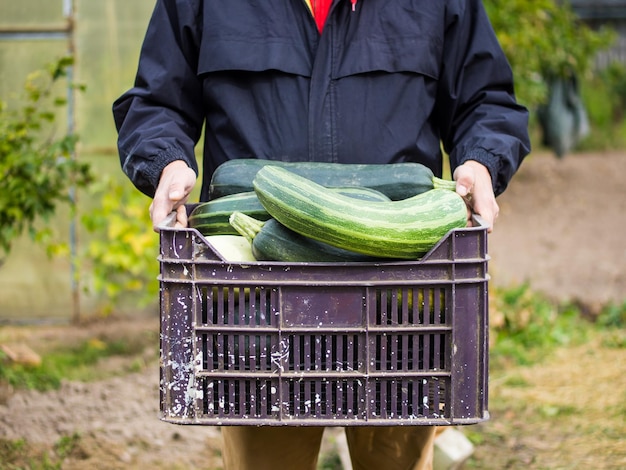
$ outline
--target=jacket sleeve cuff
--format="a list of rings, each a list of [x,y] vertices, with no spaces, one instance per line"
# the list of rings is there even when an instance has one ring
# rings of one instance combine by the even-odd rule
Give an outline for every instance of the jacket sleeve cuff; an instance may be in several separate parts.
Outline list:
[[[496,196],[503,192],[506,187],[506,183],[503,187],[500,180],[500,160],[497,156],[486,150],[481,148],[474,148],[464,153],[459,159],[458,164],[459,166],[467,161],[472,160],[482,164],[487,168],[491,176],[493,189]]]
[[[183,161],[198,174],[197,164],[186,157],[183,152],[175,148],[169,148],[161,151],[154,155],[149,159],[135,165],[128,165],[124,169],[139,190],[150,197],[154,197],[155,192],[160,180],[162,171],[168,164],[179,160]]]

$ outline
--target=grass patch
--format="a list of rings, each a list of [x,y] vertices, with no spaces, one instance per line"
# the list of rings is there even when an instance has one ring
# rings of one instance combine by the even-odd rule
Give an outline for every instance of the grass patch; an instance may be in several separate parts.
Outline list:
[[[573,325],[581,325],[585,330],[584,340],[578,341],[578,333],[573,333],[570,341],[563,345],[541,342],[533,352],[533,347],[526,344],[524,348],[528,357],[536,358],[532,363],[520,365],[509,358],[507,362],[500,357],[490,371],[489,406],[491,417],[489,421],[462,429],[477,448],[465,467],[470,468],[488,469],[501,468],[519,469],[528,468],[595,468],[599,469],[626,468],[626,452],[623,446],[623,437],[626,430],[626,393],[623,387],[623,364],[626,357],[626,348],[606,347],[607,337],[611,337],[619,330],[580,317]],[[493,350],[501,353],[498,344],[493,344]],[[550,329],[551,323],[544,324]]]
[[[626,303],[606,305],[597,316],[591,316],[575,304],[555,302],[531,290],[526,284],[512,288],[498,290],[490,296],[491,311],[490,386],[489,408],[492,420],[465,429],[468,437],[476,446],[476,451],[466,464],[467,468],[485,469],[498,468],[592,468],[616,468],[615,462],[626,463],[626,455],[621,438],[626,430],[626,394],[620,385],[623,381],[622,365],[626,351]]]
[[[495,291],[492,297],[492,308],[490,314],[492,321],[491,335],[492,339],[491,364],[495,366],[520,365],[529,365],[539,360],[559,346],[579,344],[588,338],[588,331],[595,326],[583,318],[579,309],[571,304],[558,304],[531,290],[527,284],[513,288]]]
[[[117,374],[136,371],[145,365],[144,351],[152,345],[154,349],[154,359],[159,351],[157,347],[158,341],[157,332],[144,334],[143,338],[122,338],[94,337],[82,341],[75,345],[60,346],[44,354],[39,365],[31,366],[8,362],[5,354],[0,351],[0,381],[4,381],[16,389],[31,389],[41,391],[54,390],[60,387],[62,380],[71,380],[87,382]],[[117,368],[113,371],[98,366],[99,362],[114,357],[119,357],[128,359],[123,367]]]
[[[340,470],[343,468],[342,463],[340,457],[337,453],[333,451],[321,456],[317,468],[319,470]]]
[[[598,317],[597,322],[600,326],[610,328],[622,328],[626,327],[626,300],[621,304],[617,304],[613,303],[605,306]]]
[[[8,470],[61,470],[63,467],[63,462],[76,450],[81,438],[77,433],[70,435],[61,437],[51,448],[47,448],[26,442],[24,439],[12,440],[14,441],[0,439],[0,468]]]

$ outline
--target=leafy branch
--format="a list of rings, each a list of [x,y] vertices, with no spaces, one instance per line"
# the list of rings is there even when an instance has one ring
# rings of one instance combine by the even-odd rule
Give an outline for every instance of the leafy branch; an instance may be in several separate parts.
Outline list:
[[[12,243],[26,230],[34,240],[42,240],[49,231],[46,227],[38,227],[37,223],[40,219],[47,223],[59,204],[74,205],[70,188],[86,186],[92,179],[88,164],[78,162],[73,157],[78,137],[69,131],[59,132],[56,125],[57,112],[67,106],[67,99],[54,94],[55,84],[67,75],[67,70],[72,64],[72,58],[65,57],[43,69],[27,76],[18,107],[10,107],[4,100],[0,100],[0,179],[2,186],[0,193],[0,258],[7,256],[11,250]]]
[[[591,72],[596,53],[609,47],[615,39],[614,31],[606,28],[593,30],[582,22],[567,1],[553,0],[485,0],[485,6],[495,31],[512,67],[516,82],[516,90],[520,101],[533,108],[545,100],[547,90],[546,77],[566,77],[573,72],[581,76]]]

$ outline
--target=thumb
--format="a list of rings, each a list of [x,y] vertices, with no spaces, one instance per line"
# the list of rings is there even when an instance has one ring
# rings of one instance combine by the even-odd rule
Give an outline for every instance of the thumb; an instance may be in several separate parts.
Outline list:
[[[195,184],[195,173],[190,169],[184,176],[183,178],[177,178],[169,183],[167,195],[169,200],[176,205],[176,204],[185,203]]]
[[[177,184],[173,184],[169,189],[168,198],[173,202],[178,202],[184,199],[186,193],[184,189],[184,188],[179,187],[181,186]]]
[[[472,168],[468,166],[463,164],[456,168],[453,175],[453,178],[456,182],[456,191],[460,196],[464,197],[468,195],[472,190],[475,182],[475,174]]]

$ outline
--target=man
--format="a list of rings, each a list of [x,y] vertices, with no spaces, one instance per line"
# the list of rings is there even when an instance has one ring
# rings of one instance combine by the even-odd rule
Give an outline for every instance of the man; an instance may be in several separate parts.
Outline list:
[[[158,0],[144,41],[135,86],[115,102],[113,111],[119,134],[118,144],[122,167],[137,188],[154,199],[150,209],[154,228],[172,211],[177,211],[177,226],[187,226],[184,206],[200,172],[193,152],[205,125],[201,199],[206,200],[211,174],[219,164],[234,158],[363,163],[421,162],[440,175],[443,167],[442,147],[449,156],[458,193],[465,197],[470,211],[478,213],[491,227],[498,213],[496,198],[505,188],[529,149],[526,109],[516,103],[511,71],[479,0],[267,0],[260,2],[245,0]],[[315,468],[323,428],[257,428],[244,426],[223,428],[225,466],[232,469]],[[346,432],[354,468],[431,468],[434,429],[428,426],[347,428]]]

